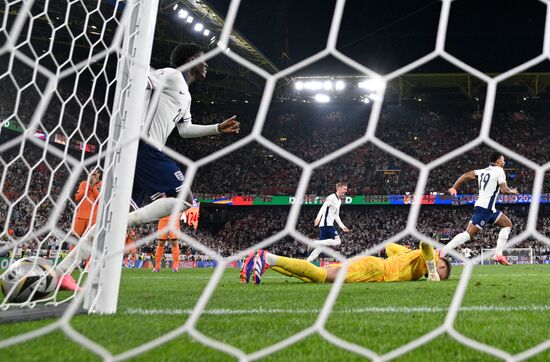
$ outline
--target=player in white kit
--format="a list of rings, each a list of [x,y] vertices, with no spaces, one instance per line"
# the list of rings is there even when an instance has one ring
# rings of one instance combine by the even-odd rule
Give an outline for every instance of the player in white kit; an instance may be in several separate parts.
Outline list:
[[[145,196],[149,196],[152,202],[148,205],[130,213],[128,219],[128,227],[132,227],[140,224],[158,220],[171,214],[174,206],[179,202],[176,198],[184,183],[184,176],[175,162],[161,151],[173,129],[177,127],[179,135],[183,138],[201,137],[223,133],[225,134],[238,133],[240,126],[235,115],[220,123],[211,125],[196,125],[191,123],[191,97],[188,86],[195,80],[205,80],[208,66],[204,61],[183,72],[174,69],[199,57],[203,54],[202,48],[193,43],[179,44],[171,53],[170,62],[171,67],[150,72],[147,77],[147,85],[148,95],[146,101],[148,113],[155,106],[154,115],[147,132],[147,140],[140,140],[137,158],[132,195],[132,199],[137,206],[141,206]],[[90,253],[95,227],[91,227],[83,236],[80,242],[55,269],[62,276],[61,285],[63,289],[77,290],[76,284],[70,275],[76,260],[87,257]],[[155,92],[161,92],[157,104],[150,104]]]
[[[493,152],[490,157],[490,165],[485,168],[467,172],[462,175],[448,191],[451,195],[456,196],[457,190],[465,181],[478,179],[478,198],[474,206],[474,213],[465,232],[457,235],[441,250],[442,256],[448,251],[474,238],[476,234],[489,224],[494,224],[501,227],[493,259],[503,265],[512,265],[502,254],[505,244],[508,239],[511,230],[512,224],[511,220],[501,211],[497,211],[495,205],[499,192],[510,194],[518,194],[517,190],[507,186],[505,173],[503,168],[505,164],[504,156],[501,153]]]
[[[342,222],[339,216],[339,212],[341,204],[341,200],[347,192],[347,185],[343,182],[336,183],[336,193],[329,195],[325,200],[314,222],[314,226],[319,226],[320,230],[320,236],[318,241],[314,244],[326,246],[335,246],[341,244],[341,240],[335,227],[333,226],[335,221],[346,234],[349,230]],[[321,248],[315,248],[308,258],[306,260],[310,262],[314,261],[318,257],[321,252]]]

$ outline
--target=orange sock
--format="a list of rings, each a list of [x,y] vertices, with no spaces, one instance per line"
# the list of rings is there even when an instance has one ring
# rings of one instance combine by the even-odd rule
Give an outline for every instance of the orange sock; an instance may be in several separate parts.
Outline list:
[[[160,269],[162,260],[164,253],[164,241],[159,241],[159,243],[156,250],[155,257],[155,267],[156,269]]]
[[[179,244],[175,243],[176,244],[172,244],[172,249],[173,263],[172,268],[175,269],[179,269],[179,265],[180,249]]]

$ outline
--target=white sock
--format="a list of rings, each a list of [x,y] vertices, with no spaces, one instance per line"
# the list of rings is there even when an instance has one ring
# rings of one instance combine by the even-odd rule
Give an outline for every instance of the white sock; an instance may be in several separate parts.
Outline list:
[[[336,246],[341,244],[341,239],[339,238],[335,239],[331,239],[317,240],[313,242],[317,245],[330,246]]]
[[[55,269],[58,275],[67,274],[71,274],[75,267],[79,264],[82,259],[86,258],[91,255],[91,251],[95,228],[95,225],[92,225],[85,233],[80,240],[73,250],[57,265]]]
[[[306,260],[306,261],[311,262],[317,259],[321,252],[321,248],[315,248],[312,252],[308,257]]]
[[[132,227],[141,224],[153,221],[156,221],[163,217],[167,216],[171,214],[174,206],[178,204],[179,200],[175,198],[163,198],[157,200],[146,206],[130,213],[128,217],[128,227]],[[95,229],[95,225],[92,225],[83,236],[75,248],[67,255],[63,261],[59,263],[56,269],[59,275],[66,273],[70,274],[74,269],[81,259],[86,258],[91,255],[91,251]]]
[[[274,254],[267,252],[266,255],[266,262],[271,266],[275,266],[278,256]]]
[[[131,227],[145,223],[158,220],[162,218],[171,214],[174,206],[181,202],[178,199],[171,197],[159,199],[146,206],[134,211],[129,214],[128,219],[128,227]],[[183,210],[183,204],[182,207]]]
[[[511,227],[505,227],[500,230],[496,248],[495,251],[495,255],[497,256],[501,256],[504,249],[504,247],[508,239],[509,235],[511,231]]]
[[[470,235],[466,231],[464,232],[459,234],[454,237],[448,244],[444,246],[442,250],[445,255],[449,250],[453,249],[462,244],[470,240]]]
[[[336,246],[341,244],[341,242],[340,238],[336,238],[338,239],[330,239],[318,240],[314,241],[315,245],[332,246]],[[321,248],[315,248],[311,254],[310,254],[306,260],[306,261],[311,262],[317,259],[317,258],[320,254],[322,252]]]

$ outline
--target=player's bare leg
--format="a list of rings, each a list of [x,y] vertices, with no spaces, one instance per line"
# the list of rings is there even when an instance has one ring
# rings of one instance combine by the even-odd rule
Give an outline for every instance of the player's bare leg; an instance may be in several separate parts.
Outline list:
[[[499,234],[495,251],[495,255],[493,256],[493,260],[503,265],[510,266],[511,264],[502,254],[506,243],[508,239],[511,230],[512,224],[511,220],[502,212],[497,220],[496,219],[495,225],[501,227]]]

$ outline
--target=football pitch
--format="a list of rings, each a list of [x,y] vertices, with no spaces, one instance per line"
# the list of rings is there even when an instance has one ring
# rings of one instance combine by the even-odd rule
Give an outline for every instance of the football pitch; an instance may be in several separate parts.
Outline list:
[[[331,287],[327,285],[305,284],[270,271],[265,274],[261,286],[239,284],[238,269],[227,269],[196,325],[196,330],[209,337],[232,345],[247,353],[258,351],[314,325]],[[366,347],[379,354],[385,354],[435,329],[443,324],[462,270],[455,266],[450,280],[438,283],[418,282],[353,284],[343,286],[325,326],[327,331],[344,340]],[[455,322],[456,331],[469,338],[517,354],[550,338],[550,265],[516,265],[512,267],[480,266],[474,268],[462,306]],[[72,319],[71,326],[116,355],[170,332],[184,324],[212,274],[214,269],[185,269],[173,274],[168,268],[159,273],[141,269],[123,270],[118,313],[112,316],[80,315]],[[97,361],[101,358],[69,339],[60,330],[39,338],[0,350],[1,361]],[[130,360],[139,361],[231,361],[235,358],[203,345],[186,334]],[[360,356],[339,348],[315,333],[302,340],[263,359],[270,361],[320,361],[365,360]],[[395,360],[403,361],[491,361],[500,359],[464,346],[445,334]],[[39,321],[0,325],[0,338],[3,339],[50,324],[55,320]],[[550,361],[550,350],[546,350],[528,361]]]

